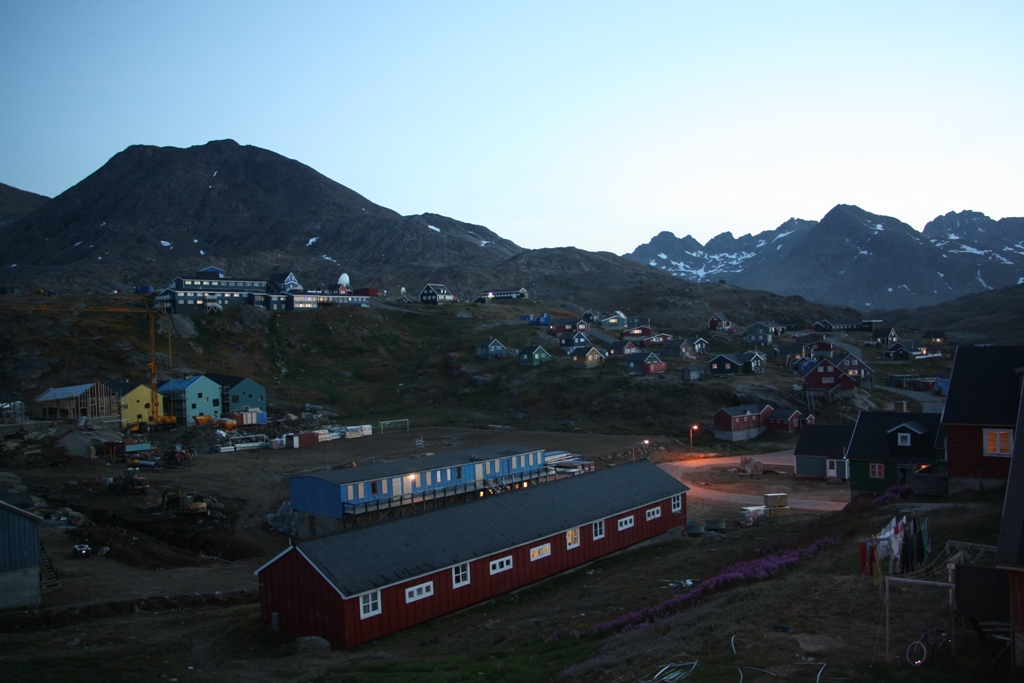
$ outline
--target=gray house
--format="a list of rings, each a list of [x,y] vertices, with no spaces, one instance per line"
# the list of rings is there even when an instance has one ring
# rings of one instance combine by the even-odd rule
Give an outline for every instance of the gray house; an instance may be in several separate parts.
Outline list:
[[[43,522],[41,518],[6,502],[0,501],[0,610],[19,608],[37,608],[41,602],[39,524]]]
[[[502,358],[508,355],[508,348],[495,338],[488,340],[481,340],[476,345],[476,355],[481,358],[489,359],[494,358]]]

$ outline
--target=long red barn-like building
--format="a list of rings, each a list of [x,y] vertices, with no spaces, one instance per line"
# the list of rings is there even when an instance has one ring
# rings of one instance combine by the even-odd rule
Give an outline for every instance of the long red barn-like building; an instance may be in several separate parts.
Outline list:
[[[282,631],[298,636],[315,635],[325,638],[336,648],[349,648],[464,608],[552,576],[686,525],[685,485],[646,460],[628,464],[438,510],[312,539],[291,546],[254,572],[259,578],[262,622],[270,627],[277,620]]]

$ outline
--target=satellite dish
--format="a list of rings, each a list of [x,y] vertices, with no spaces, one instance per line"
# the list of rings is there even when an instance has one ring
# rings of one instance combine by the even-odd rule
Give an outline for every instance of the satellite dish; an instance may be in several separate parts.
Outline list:
[[[350,284],[350,279],[347,273],[342,273],[338,279],[337,285],[348,288]]]

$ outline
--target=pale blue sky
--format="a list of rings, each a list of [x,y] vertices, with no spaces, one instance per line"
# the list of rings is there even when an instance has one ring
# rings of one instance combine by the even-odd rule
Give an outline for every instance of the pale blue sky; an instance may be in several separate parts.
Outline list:
[[[774,228],[791,216],[816,220],[839,202],[899,218],[918,229],[941,212],[973,208],[995,218],[1024,215],[1024,3],[611,2],[439,1],[209,2],[0,0],[0,182],[54,197],[131,144],[189,146],[227,137],[297,159],[376,202],[404,214],[434,212],[486,226],[525,247],[569,246],[625,253],[664,229],[704,241],[725,230],[737,235]]]

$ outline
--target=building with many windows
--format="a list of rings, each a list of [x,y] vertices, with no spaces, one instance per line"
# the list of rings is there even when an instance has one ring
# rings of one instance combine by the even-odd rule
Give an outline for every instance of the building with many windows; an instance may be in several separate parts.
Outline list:
[[[352,647],[487,600],[547,578],[685,525],[686,519],[685,493],[689,488],[647,460],[643,460],[464,504],[345,531],[293,544],[257,570],[263,622],[296,636],[316,635],[326,639],[336,648]]]

